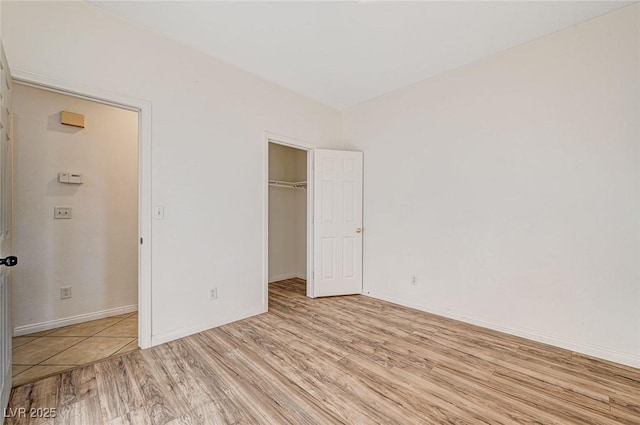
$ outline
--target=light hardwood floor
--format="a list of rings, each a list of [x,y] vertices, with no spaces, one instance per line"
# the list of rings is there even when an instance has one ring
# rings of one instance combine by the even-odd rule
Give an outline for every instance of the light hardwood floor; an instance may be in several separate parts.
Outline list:
[[[586,357],[571,352],[361,296],[309,299],[304,296],[304,282],[293,280],[271,284],[268,313],[146,350],[136,351],[13,389],[9,407],[39,408],[56,407],[59,415],[55,420],[9,419],[8,424],[79,424],[83,425],[158,424],[478,424],[540,423],[545,424],[640,424],[640,370]]]

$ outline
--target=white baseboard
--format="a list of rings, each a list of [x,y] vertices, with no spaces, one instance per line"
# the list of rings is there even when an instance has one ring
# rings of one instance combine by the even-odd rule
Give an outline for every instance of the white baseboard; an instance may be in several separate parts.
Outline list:
[[[156,335],[152,335],[151,342],[151,346],[154,346],[198,333],[207,330],[230,323],[244,319],[267,312],[267,308],[264,304],[248,310],[240,314],[236,313],[211,322],[207,322],[185,328],[178,329]]]
[[[20,336],[70,325],[119,315],[134,312],[138,310],[138,305],[136,304],[94,312],[82,314],[70,317],[32,324],[15,327],[13,331],[14,336]]]
[[[640,368],[640,356],[629,353],[620,352],[603,347],[582,344],[559,337],[551,335],[544,335],[531,330],[516,328],[508,325],[492,322],[455,312],[442,310],[440,308],[421,303],[417,303],[401,299],[378,292],[364,291],[364,295],[374,298],[444,317],[517,336],[551,345],[578,353],[587,355],[633,367]]]
[[[306,280],[306,272],[302,272],[304,273],[290,273],[278,275],[269,278],[269,283],[272,283],[284,280],[296,278],[304,280]]]
[[[269,283],[272,283],[284,280],[291,279],[296,277],[296,274],[294,273],[285,273],[287,274],[282,274],[270,277],[269,279]]]

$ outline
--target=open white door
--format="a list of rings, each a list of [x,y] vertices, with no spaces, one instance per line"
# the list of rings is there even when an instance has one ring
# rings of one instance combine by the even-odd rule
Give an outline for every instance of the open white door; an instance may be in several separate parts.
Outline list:
[[[0,43],[1,54],[0,61],[0,106],[1,110],[0,117],[0,228],[0,257],[3,258],[12,254],[11,232],[12,220],[12,192],[13,188],[12,157],[12,140],[11,77],[5,55]],[[11,366],[12,362],[12,336],[13,332],[11,304],[12,300],[11,287],[11,269],[3,265],[0,268],[0,398],[2,411],[6,408],[12,384]],[[12,265],[12,261],[8,261],[7,265]]]
[[[362,199],[363,157],[361,152],[314,149],[313,223],[313,274],[312,297],[360,294],[362,289]]]

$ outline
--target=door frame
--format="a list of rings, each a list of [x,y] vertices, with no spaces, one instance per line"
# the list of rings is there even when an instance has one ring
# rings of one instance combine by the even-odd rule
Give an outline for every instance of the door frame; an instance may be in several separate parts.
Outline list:
[[[263,306],[264,313],[268,311],[269,265],[269,153],[269,144],[272,143],[297,149],[303,150],[307,152],[307,209],[306,213],[307,253],[306,275],[307,281],[306,294],[309,298],[313,293],[313,200],[314,189],[313,178],[314,150],[316,146],[312,144],[292,138],[269,132],[265,132],[264,141],[263,164],[263,182],[264,186],[263,207]]]
[[[151,347],[152,325],[152,305],[151,301],[152,281],[152,212],[151,203],[152,186],[151,125],[152,107],[149,101],[80,84],[73,82],[63,81],[16,68],[11,68],[12,78],[15,82],[75,97],[122,108],[138,112],[139,123],[138,132],[138,237],[143,243],[138,243],[138,344],[142,349]]]

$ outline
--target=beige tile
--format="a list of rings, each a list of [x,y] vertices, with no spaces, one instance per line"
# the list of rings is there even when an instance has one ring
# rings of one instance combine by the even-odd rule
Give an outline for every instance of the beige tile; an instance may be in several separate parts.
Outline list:
[[[19,337],[14,337],[12,340],[12,347],[15,348],[19,347],[25,344],[33,341],[37,339],[37,337],[25,336],[21,336]]]
[[[31,365],[12,365],[12,376],[15,376],[19,374],[32,367]]]
[[[112,355],[117,355],[122,354],[133,351],[139,349],[137,337],[129,343]]]
[[[137,319],[125,319],[102,331],[95,336],[125,337],[133,338],[137,337],[138,325]]]
[[[49,336],[92,336],[120,321],[122,319],[108,318],[81,323],[60,328],[48,335]]]
[[[13,364],[18,365],[35,365],[52,356],[82,341],[85,337],[54,337],[44,336],[14,349],[12,354],[13,358]]]
[[[12,382],[12,386],[17,386],[34,381],[47,376],[58,373],[71,368],[67,366],[33,366],[27,370],[13,377]]]
[[[81,365],[89,363],[108,357],[131,342],[131,338],[101,337],[91,337],[72,347],[44,361],[43,364],[52,365]]]

